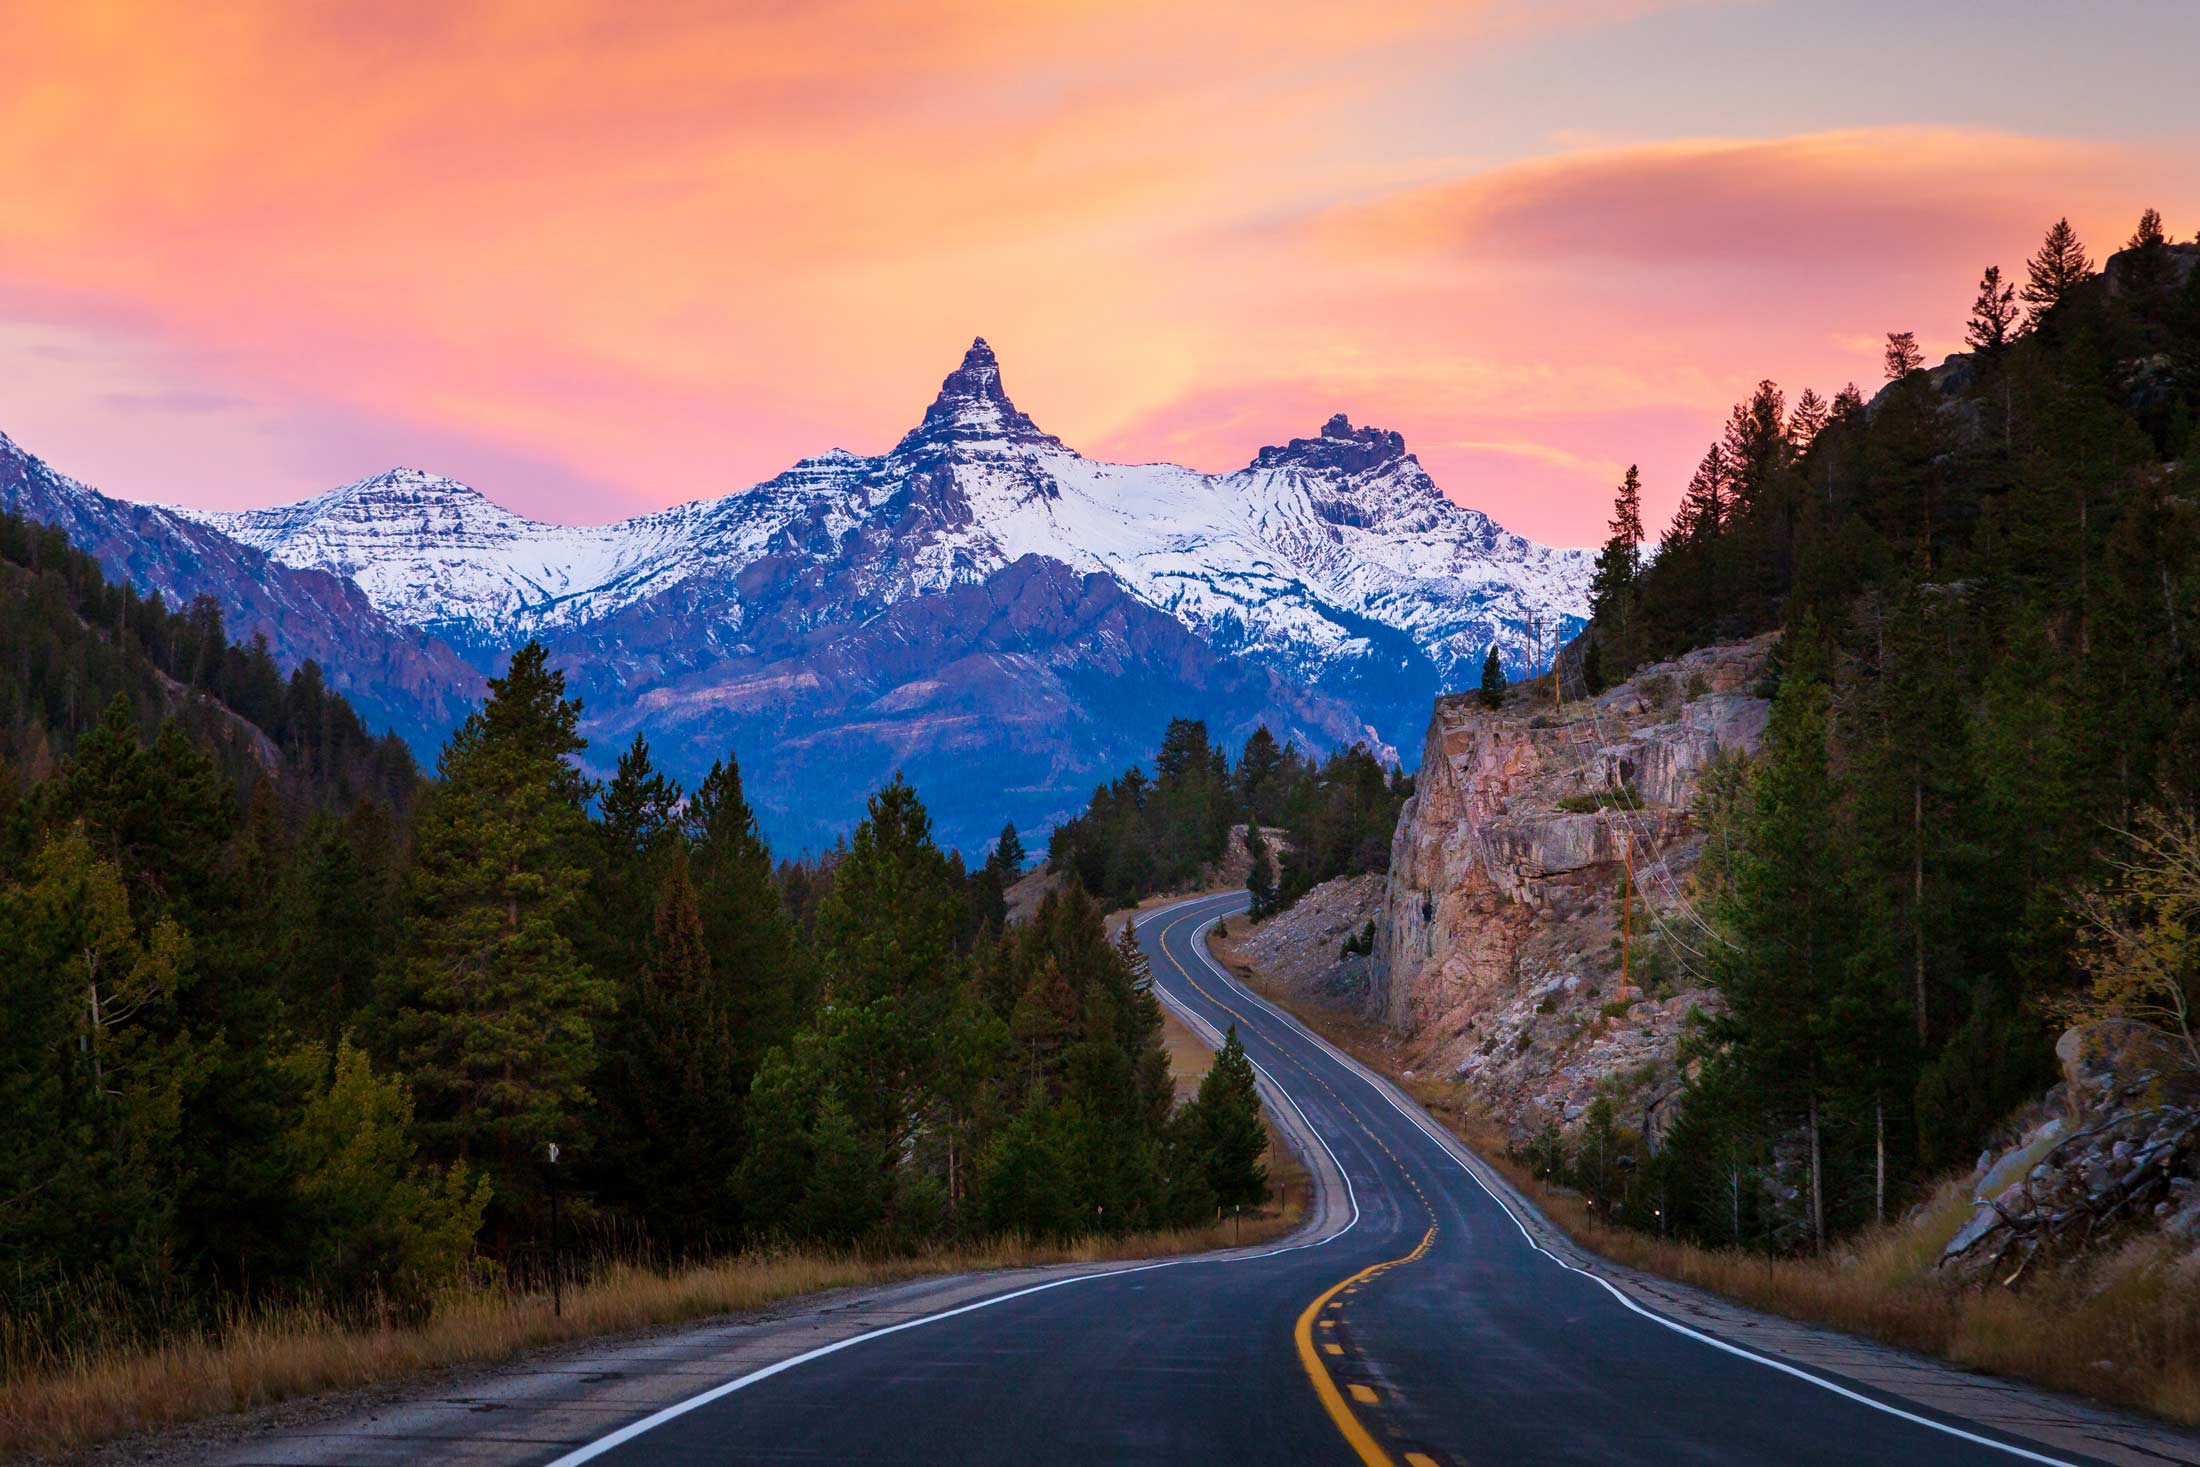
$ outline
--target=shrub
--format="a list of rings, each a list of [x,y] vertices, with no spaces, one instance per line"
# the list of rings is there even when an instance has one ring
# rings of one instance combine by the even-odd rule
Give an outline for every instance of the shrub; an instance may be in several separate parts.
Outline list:
[[[1644,808],[1641,798],[1631,787],[1623,785],[1616,788],[1581,793],[1560,798],[1556,803],[1559,810],[1566,813],[1592,813],[1608,808],[1635,810]]]

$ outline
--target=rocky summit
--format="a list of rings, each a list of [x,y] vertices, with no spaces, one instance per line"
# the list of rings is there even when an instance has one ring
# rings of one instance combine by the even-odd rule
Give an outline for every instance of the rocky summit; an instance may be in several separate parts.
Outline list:
[[[464,484],[416,469],[395,469],[293,504],[235,513],[129,507],[66,481],[14,501],[35,519],[134,515],[143,543],[108,542],[115,574],[147,574],[170,595],[214,594],[243,634],[265,622],[279,654],[314,655],[337,674],[400,643],[441,678],[381,710],[426,755],[512,647],[540,639],[585,699],[592,762],[608,766],[612,742],[646,726],[660,764],[687,780],[729,751],[738,754],[774,838],[791,846],[829,842],[860,813],[862,794],[901,768],[932,798],[948,837],[977,849],[1005,813],[1038,830],[1080,805],[1094,780],[1141,757],[1171,715],[1203,716],[1228,741],[1260,725],[1317,750],[1364,740],[1388,753],[1409,744],[1434,694],[1472,683],[1491,644],[1514,673],[1527,669],[1531,617],[1548,645],[1583,624],[1590,556],[1533,544],[1445,497],[1396,433],[1333,416],[1316,435],[1261,449],[1245,468],[1214,476],[1171,464],[1113,465],[1079,455],[1014,405],[993,349],[977,338],[910,431],[881,456],[832,449],[748,490],[594,527],[547,524],[503,508]],[[318,574],[354,631],[315,632],[309,649],[258,611],[263,589],[296,574]]]

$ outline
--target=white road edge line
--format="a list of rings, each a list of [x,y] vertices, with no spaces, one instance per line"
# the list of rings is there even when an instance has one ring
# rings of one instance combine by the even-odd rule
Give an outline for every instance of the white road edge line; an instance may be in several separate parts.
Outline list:
[[[1458,1153],[1464,1146],[1421,1114],[1418,1106],[1401,1102],[1390,1082],[1371,1071],[1285,1011],[1243,986],[1213,959],[1203,938],[1218,916],[1194,932],[1194,943],[1203,962],[1226,986],[1305,1036],[1351,1073],[1359,1077],[1430,1140],[1505,1212],[1531,1248],[1565,1269],[1596,1282],[1626,1308],[1669,1329],[1714,1348],[1802,1380],[1854,1402],[1959,1439],[2049,1467],[2082,1467],[2077,1463],[1983,1436],[1886,1403],[1786,1362],[1754,1352],[1685,1325],[1638,1304],[1604,1277],[1571,1263],[1538,1243],[1509,1203]]]
[[[669,1406],[554,1459],[547,1467],[578,1467],[667,1422],[783,1372],[866,1341],[873,1340],[1068,1285],[1199,1263],[1223,1264],[1254,1261],[1287,1253],[1321,1247],[1354,1230],[1362,1218],[1348,1172],[1288,1091],[1277,1088],[1298,1115],[1303,1126],[1329,1156],[1345,1186],[1351,1206],[1351,1217],[1344,1227],[1317,1240],[1229,1257],[1198,1255],[1060,1278],[832,1342],[761,1368]],[[1204,954],[1203,927],[1194,932],[1194,940]],[[1194,898],[1177,906],[1188,906],[1212,898]],[[1164,914],[1177,910],[1175,906],[1157,909]]]

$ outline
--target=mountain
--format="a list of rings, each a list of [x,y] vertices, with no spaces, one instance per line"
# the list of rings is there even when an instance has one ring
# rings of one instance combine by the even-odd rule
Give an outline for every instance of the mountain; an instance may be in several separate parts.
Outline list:
[[[1116,465],[1084,458],[1041,429],[1009,399],[994,352],[977,339],[914,428],[882,456],[831,450],[749,490],[596,527],[551,525],[508,511],[456,480],[400,468],[291,505],[236,513],[126,506],[72,484],[66,507],[98,520],[102,561],[172,596],[211,589],[244,632],[264,622],[280,656],[314,656],[359,684],[389,671],[402,681],[381,708],[408,737],[428,734],[523,639],[542,639],[585,700],[599,768],[635,730],[649,734],[659,763],[689,781],[728,749],[738,754],[765,823],[781,845],[827,844],[860,812],[862,795],[902,768],[933,802],[947,840],[978,850],[1007,816],[1036,831],[1082,806],[1091,783],[1146,755],[1170,715],[1205,716],[1219,739],[1240,740],[1258,725],[1317,749],[1364,739],[1388,754],[1412,738],[1434,693],[1471,684],[1492,641],[1515,673],[1526,669],[1528,617],[1569,636],[1585,615],[1589,554],[1537,546],[1445,498],[1397,434],[1332,418],[1315,436],[1264,449],[1243,469],[1214,476],[1171,464]],[[116,564],[135,536],[153,548]],[[267,603],[301,608],[292,626]]]
[[[59,473],[0,433],[0,507],[61,529],[72,545],[96,558],[107,575],[180,609],[202,594],[219,606],[227,636],[243,644],[260,635],[286,671],[310,660],[321,664],[327,685],[343,695],[371,728],[394,730],[418,751],[431,752],[483,691],[483,676],[434,634],[392,619],[353,581],[317,567],[287,565],[179,511],[109,497]]]
[[[880,458],[832,450],[752,490],[592,528],[542,524],[502,509],[456,481],[401,468],[291,506],[235,513],[181,511],[293,566],[327,570],[353,580],[391,618],[492,656],[523,638],[580,629],[686,589],[682,607],[733,638],[755,610],[754,581],[779,581],[792,562],[838,584],[843,602],[812,611],[854,620],[911,597],[981,584],[1029,554],[1109,577],[1222,652],[1253,657],[1297,679],[1353,696],[1393,740],[1417,729],[1430,692],[1474,676],[1493,639],[1512,672],[1527,670],[1527,618],[1535,613],[1570,636],[1585,614],[1589,553],[1539,547],[1444,497],[1398,435],[1333,417],[1316,436],[1265,449],[1243,470],[1210,476],[1171,464],[1117,465],[1087,460],[1038,428],[1006,395],[995,353],[978,338],[917,426]]]

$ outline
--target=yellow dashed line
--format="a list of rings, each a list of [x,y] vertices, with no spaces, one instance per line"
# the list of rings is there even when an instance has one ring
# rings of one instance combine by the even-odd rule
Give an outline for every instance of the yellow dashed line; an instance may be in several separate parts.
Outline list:
[[[1295,1337],[1301,1362],[1325,1409],[1366,1467],[1395,1467],[1393,1460],[1356,1417],[1322,1361],[1322,1354],[1340,1358],[1345,1352],[1340,1344],[1325,1341],[1317,1351],[1313,1338],[1313,1323],[1322,1312],[1341,1308],[1337,1295],[1356,1293],[1360,1284],[1394,1267],[1417,1260],[1429,1251],[1437,1235],[1432,1205],[1413,1173],[1323,1077],[1316,1073],[1288,1049],[1278,1048],[1280,1057],[1325,1091],[1396,1167],[1430,1217],[1430,1227],[1411,1254],[1366,1268],[1333,1286],[1309,1304],[1296,1322]],[[1166,936],[1189,915],[1163,930],[1162,953],[1190,988],[1250,1031],[1253,1026],[1247,1016],[1214,996],[1170,953]],[[1348,1386],[1353,1400],[1364,1405],[1379,1403],[1375,1390],[1361,1383]],[[1422,1452],[1404,1453],[1406,1467],[1439,1467],[1435,1460]],[[1323,1318],[1322,1329],[1333,1329],[1336,1321]]]
[[[1393,1460],[1351,1410],[1313,1345],[1312,1324],[1317,1315],[1339,1292],[1389,1268],[1417,1260],[1428,1252],[1438,1232],[1432,1224],[1414,1250],[1404,1257],[1370,1266],[1340,1281],[1309,1304],[1299,1317],[1295,1332],[1301,1362],[1322,1403],[1348,1444],[1357,1452],[1366,1467],[1394,1467]],[[1332,1356],[1342,1356],[1342,1347],[1332,1343],[1320,1347]]]

